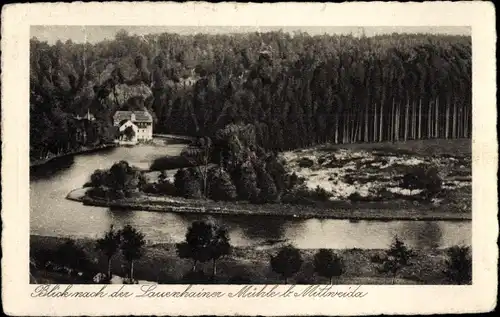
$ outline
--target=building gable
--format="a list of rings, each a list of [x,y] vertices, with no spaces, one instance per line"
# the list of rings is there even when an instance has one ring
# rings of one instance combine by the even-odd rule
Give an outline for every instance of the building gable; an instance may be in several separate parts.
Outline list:
[[[117,125],[125,120],[129,120],[135,123],[138,122],[150,123],[151,124],[153,120],[151,114],[147,111],[117,111],[114,115],[113,117],[115,125]]]
[[[136,132],[138,131],[138,128],[136,124],[134,124],[131,120],[127,120],[120,124],[119,131],[121,132],[125,130],[127,128],[131,126],[135,133]]]

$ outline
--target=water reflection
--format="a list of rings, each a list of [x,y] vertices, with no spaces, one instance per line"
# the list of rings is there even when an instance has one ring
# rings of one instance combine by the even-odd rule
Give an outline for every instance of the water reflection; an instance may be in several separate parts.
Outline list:
[[[232,228],[240,228],[243,232],[247,239],[261,239],[270,240],[267,242],[275,241],[283,239],[285,231],[285,225],[289,224],[282,218],[273,217],[265,218],[243,216],[243,217],[230,216],[223,219],[225,223]]]
[[[428,248],[436,248],[440,246],[442,242],[443,233],[441,227],[438,223],[430,221],[420,222],[422,221],[414,222],[406,222],[402,224],[399,232],[399,236],[403,237],[407,240],[413,245],[417,248],[423,249]]]
[[[58,174],[62,173],[66,170],[70,168],[74,163],[74,156],[66,156],[64,157],[58,158],[50,161],[43,165],[36,166],[30,167],[30,180],[35,180],[47,178],[55,176]]]

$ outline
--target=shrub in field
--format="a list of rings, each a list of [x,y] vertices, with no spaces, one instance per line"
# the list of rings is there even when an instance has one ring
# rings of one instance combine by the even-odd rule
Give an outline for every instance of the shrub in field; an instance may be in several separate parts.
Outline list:
[[[269,173],[268,173],[263,164],[257,164],[255,170],[256,170],[258,189],[259,187],[259,202],[264,203],[272,203],[277,201],[279,194],[273,179]]]
[[[176,196],[177,194],[177,190],[174,184],[169,179],[166,170],[162,171],[158,177],[158,180],[156,184],[148,184],[144,187],[143,191],[146,192],[154,193],[162,195]]]
[[[444,272],[449,281],[455,284],[470,284],[472,281],[472,260],[471,251],[470,247],[460,246],[453,246],[447,250],[448,258],[446,261],[446,268]]]
[[[101,186],[99,187],[93,187],[89,189],[86,193],[87,196],[93,198],[108,200],[117,200],[122,199],[126,197],[132,197],[132,191],[126,190],[118,190]]]
[[[358,192],[354,192],[348,196],[348,199],[352,202],[364,202],[369,201],[367,202],[374,201],[379,201],[385,199],[380,196],[363,196]]]
[[[325,249],[320,249],[314,256],[314,271],[320,276],[324,277],[329,278],[331,285],[332,283],[333,277],[338,277],[343,273],[344,269],[344,265],[342,259],[331,250]]]
[[[90,177],[90,182],[89,180],[88,185],[93,187],[106,186],[107,184],[107,182],[108,172],[104,170],[98,169],[93,172],[93,173]]]
[[[314,165],[314,161],[308,158],[301,158],[298,162],[298,166],[302,168],[309,168],[313,166]]]
[[[145,193],[153,194],[157,194],[158,192],[157,188],[157,184],[153,184],[152,183],[148,184],[141,190]],[[173,192],[176,194],[176,191]],[[175,190],[175,185],[174,188]]]
[[[371,259],[374,263],[378,263],[380,265],[378,268],[379,272],[384,273],[390,274],[392,277],[392,283],[395,284],[395,279],[398,273],[404,268],[412,265],[411,259],[415,256],[415,253],[409,248],[396,236],[394,240],[389,249],[385,252],[384,256],[375,256]]]
[[[251,163],[252,162],[247,161],[236,168],[233,175],[234,185],[235,183],[238,195],[238,199],[245,200],[252,202],[257,202],[259,197],[260,192],[257,183],[257,176],[254,168]]]
[[[303,260],[300,251],[293,246],[289,245],[281,248],[277,255],[271,256],[270,263],[272,270],[280,275],[283,279],[286,284],[289,278],[291,277],[299,271],[303,263]]]
[[[303,177],[299,177],[295,172],[292,173],[285,176],[285,186],[288,190],[292,189],[296,187],[304,184],[305,180]]]
[[[179,169],[174,177],[174,185],[179,196],[182,196],[186,198],[201,198],[202,188],[201,179],[195,169],[190,168],[188,169]]]
[[[233,184],[230,176],[223,168],[217,167],[209,171],[208,182],[208,195],[210,199],[217,201],[232,201],[237,198],[237,194],[235,185]]]
[[[415,166],[408,171],[403,177],[401,183],[401,187],[412,190],[418,189],[422,189],[425,198],[431,198],[438,194],[441,190],[442,186],[442,181],[438,173],[437,168],[433,167]]]
[[[167,157],[163,157],[155,159],[151,165],[150,170],[155,171],[159,171],[171,169],[175,169],[192,167],[193,165],[186,157],[180,156],[165,156]]]
[[[163,195],[176,196],[177,194],[177,190],[174,184],[168,180],[165,180],[167,181],[161,183],[155,184],[155,189],[157,194]]]
[[[58,247],[54,254],[54,262],[58,264],[74,270],[85,270],[89,268],[90,262],[84,249],[76,244],[74,240],[68,239],[65,243]]]
[[[98,187],[92,187],[86,191],[86,194],[88,197],[102,199],[106,199],[108,198],[107,194],[107,190],[104,186],[100,186]]]
[[[323,188],[318,186],[317,186],[313,192],[311,196],[315,199],[321,201],[328,201],[331,196],[332,195]]]
[[[282,192],[286,187],[286,179],[287,173],[285,167],[285,163],[279,160],[276,155],[270,155],[266,160],[266,169],[269,174],[273,179],[278,192]]]
[[[309,188],[303,184],[293,189],[286,192],[282,197],[282,202],[285,203],[295,204],[310,205],[314,204],[317,202],[323,202],[328,201],[331,196],[331,194],[324,189],[318,186],[314,189]]]

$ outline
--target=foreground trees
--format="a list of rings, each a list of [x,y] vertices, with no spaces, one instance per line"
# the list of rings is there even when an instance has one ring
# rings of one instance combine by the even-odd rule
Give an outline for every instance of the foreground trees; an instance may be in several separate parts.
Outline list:
[[[271,256],[270,263],[272,270],[277,273],[280,274],[283,279],[285,284],[288,282],[288,279],[298,272],[303,264],[303,260],[300,251],[293,246],[289,245],[282,248],[275,256]]]
[[[415,254],[413,250],[407,247],[404,243],[399,237],[395,236],[393,241],[389,249],[385,253],[383,257],[376,257],[371,260],[375,263],[380,263],[378,270],[382,273],[389,273],[392,277],[392,284],[394,284],[397,276],[404,268],[412,265],[413,263],[411,261]]]
[[[107,275],[108,279],[110,279],[112,275],[111,268],[111,262],[113,257],[119,249],[120,245],[121,231],[115,231],[112,224],[109,229],[102,238],[99,238],[96,242],[96,249],[107,257],[108,268]]]
[[[314,269],[317,274],[324,277],[329,278],[331,284],[334,277],[338,277],[343,274],[344,269],[344,265],[342,259],[331,250],[325,249],[320,249],[314,256]]]
[[[180,258],[187,258],[193,260],[192,272],[196,272],[197,263],[212,260],[212,278],[215,278],[217,271],[216,263],[218,259],[226,255],[230,254],[231,250],[228,234],[226,229],[219,226],[212,222],[198,221],[194,221],[188,229],[184,242],[177,244],[177,253]]]
[[[453,283],[460,284],[468,284],[472,283],[472,256],[470,247],[460,246],[454,246],[447,250],[448,258],[446,261],[446,268],[444,272],[449,281]]]
[[[134,262],[142,257],[144,251],[144,247],[146,242],[144,238],[144,234],[139,231],[130,225],[126,225],[120,232],[120,246],[124,259],[129,263],[130,273],[130,279],[133,280],[134,266]]]
[[[467,246],[454,246],[445,250],[447,257],[443,260],[433,254],[417,253],[427,259],[423,261],[396,236],[389,249],[377,254],[376,250],[339,251],[339,255],[328,249],[320,249],[311,258],[308,251],[301,250],[289,245],[276,250],[270,250],[269,267],[287,283],[289,278],[300,272],[307,274],[311,263],[317,276],[326,277],[332,283],[334,278],[343,275],[348,267],[350,271],[349,276],[360,269],[370,273],[373,263],[377,264],[380,273],[390,274],[389,280],[394,284],[398,274],[409,281],[417,282],[444,283],[443,277],[449,284],[470,284],[472,280],[472,261],[471,248]],[[130,263],[130,279],[133,283],[133,262],[138,260],[145,254],[144,236],[137,229],[126,225],[122,230],[114,230],[111,226],[101,239],[97,240],[94,248],[88,248],[87,242],[67,239],[58,245],[56,249],[43,247],[30,251],[30,271],[47,270],[57,273],[63,273],[85,283],[93,281],[97,283],[109,282],[100,271],[100,266],[91,250],[96,250],[107,256],[111,254],[115,255],[117,250],[122,250],[123,260]],[[191,283],[214,283],[217,272],[217,261],[232,252],[227,231],[209,221],[194,221],[186,234],[186,241],[177,245],[178,256],[200,262],[212,261],[212,280],[201,270],[191,269],[180,281]],[[262,282],[263,272],[253,268],[254,264],[265,271],[265,261],[260,261],[252,256],[251,268],[242,272],[242,263],[238,259],[244,251],[253,252],[242,249],[225,263],[224,282],[247,284],[248,283]],[[163,268],[165,259],[171,260],[172,254],[158,256],[158,252],[148,252],[144,261],[140,261],[154,271]],[[321,279],[309,279],[305,274],[296,279],[310,284],[321,283]],[[152,272],[141,270],[142,278],[150,280]],[[366,254],[375,254],[369,263],[357,263],[366,259]],[[375,269],[369,277],[360,272],[360,277],[379,278]],[[434,269],[428,266],[431,262],[436,265]],[[415,264],[413,270],[404,270]],[[155,264],[151,263],[152,258],[159,262]],[[71,281],[64,277],[64,283]],[[176,280],[168,279],[169,283]],[[261,254],[261,250],[256,254]]]

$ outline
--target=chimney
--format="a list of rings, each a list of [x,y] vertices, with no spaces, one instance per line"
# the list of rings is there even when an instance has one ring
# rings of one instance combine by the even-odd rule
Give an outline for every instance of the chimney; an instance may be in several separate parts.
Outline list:
[[[136,121],[136,118],[134,113],[132,111],[131,117],[131,121],[134,122]]]

